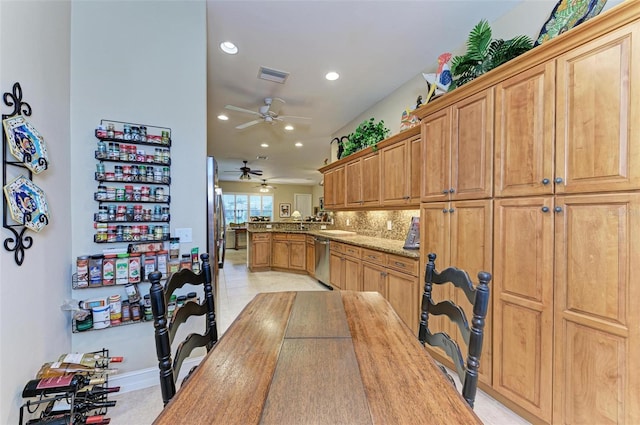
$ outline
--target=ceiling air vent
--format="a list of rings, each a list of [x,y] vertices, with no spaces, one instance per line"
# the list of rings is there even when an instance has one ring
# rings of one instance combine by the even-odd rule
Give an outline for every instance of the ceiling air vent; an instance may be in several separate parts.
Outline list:
[[[280,71],[264,67],[259,68],[258,78],[282,84],[284,84],[289,75],[289,72]]]
[[[268,158],[268,156],[257,156],[257,159],[260,160],[267,160]]]

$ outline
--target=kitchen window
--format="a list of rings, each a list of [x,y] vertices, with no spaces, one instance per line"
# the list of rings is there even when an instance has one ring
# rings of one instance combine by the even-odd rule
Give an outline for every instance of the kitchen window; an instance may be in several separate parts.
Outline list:
[[[237,193],[227,193],[223,195],[223,200],[226,223],[243,223],[249,221],[249,217],[260,216],[268,216],[269,220],[273,220],[273,195],[261,195]]]

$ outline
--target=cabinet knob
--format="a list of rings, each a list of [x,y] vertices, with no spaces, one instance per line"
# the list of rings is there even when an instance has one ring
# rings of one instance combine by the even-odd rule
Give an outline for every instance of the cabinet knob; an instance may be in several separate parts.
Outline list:
[[[564,210],[560,207],[558,206],[554,208],[554,211],[557,213],[559,213],[563,211]]]
[[[449,191],[449,193],[453,194],[454,192],[455,194],[455,189],[454,188],[450,188]]]
[[[452,209],[451,207],[449,210],[449,213],[453,213],[454,211],[453,207]]]
[[[446,189],[445,189],[441,192],[444,194],[448,194],[450,192]]]
[[[544,206],[541,208],[542,212],[549,212],[549,208],[546,206]]]
[[[446,214],[447,212],[448,214],[448,208],[447,210],[446,208],[441,211]]]
[[[560,177],[556,177],[554,181],[555,181],[555,183],[559,184],[563,182],[563,179]]]
[[[551,181],[547,178],[543,178],[545,179],[542,179],[542,184],[545,185],[549,184],[550,182]]]
[[[410,199],[410,196],[405,196],[402,198],[406,200]]]

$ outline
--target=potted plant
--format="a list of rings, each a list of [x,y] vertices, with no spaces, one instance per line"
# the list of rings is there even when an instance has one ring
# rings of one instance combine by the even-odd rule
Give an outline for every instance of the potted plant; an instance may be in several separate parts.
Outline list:
[[[521,35],[506,41],[501,39],[491,39],[492,33],[490,26],[486,20],[482,20],[472,29],[467,42],[467,51],[464,55],[454,57],[451,63],[451,70],[453,81],[449,87],[449,91],[471,81],[481,75],[503,64],[529,50],[533,47],[533,42],[527,35]]]
[[[347,136],[343,142],[341,159],[345,157],[369,146],[375,146],[380,141],[385,139],[391,131],[385,127],[383,119],[376,123],[374,118],[368,119],[359,124],[355,131]]]

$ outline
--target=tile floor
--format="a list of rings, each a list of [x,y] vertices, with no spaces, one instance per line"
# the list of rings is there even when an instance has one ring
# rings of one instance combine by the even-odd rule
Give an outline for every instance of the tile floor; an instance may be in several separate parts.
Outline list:
[[[288,273],[272,272],[249,273],[246,266],[246,250],[227,250],[224,268],[220,270],[219,289],[219,309],[218,314],[219,334],[223,333],[248,302],[259,292],[285,291],[292,290],[324,290],[324,286],[308,276]],[[112,418],[111,425],[149,425],[162,409],[162,404],[159,386],[149,388],[116,395],[113,399],[118,401],[117,407],[111,408],[108,415]],[[513,425],[529,423],[495,400],[479,390],[475,405],[475,411],[485,424]]]

